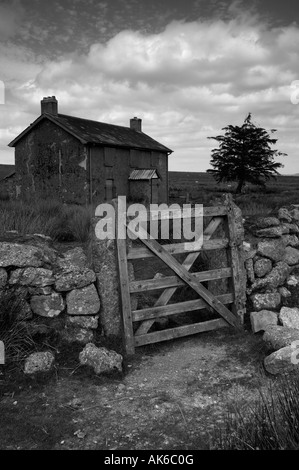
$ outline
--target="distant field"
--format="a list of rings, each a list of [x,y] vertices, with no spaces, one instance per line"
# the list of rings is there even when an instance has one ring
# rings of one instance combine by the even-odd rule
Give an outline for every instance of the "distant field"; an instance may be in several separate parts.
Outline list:
[[[169,172],[169,179],[170,187],[180,186],[187,187],[192,189],[193,185],[200,188],[201,187],[210,188],[212,185],[213,190],[217,190],[216,187],[222,188],[226,188],[230,185],[222,183],[219,186],[214,179],[209,173],[201,172],[176,172],[172,171],[174,172]],[[282,175],[277,177],[277,180],[272,180],[267,183],[267,187],[270,189],[276,188],[280,188],[283,190],[292,190],[299,189],[299,175],[289,176]],[[233,183],[232,185],[233,189],[235,186]]]
[[[284,205],[293,204],[299,204],[299,175],[291,176],[283,176],[277,176],[277,180],[271,180],[266,184],[266,189],[262,189],[256,186],[248,185],[242,195],[234,195],[235,201],[243,211],[244,215],[266,214]],[[224,183],[218,184],[209,173],[197,172],[169,172],[169,190],[171,202],[185,202],[184,197],[189,192],[190,202],[206,204],[215,202],[220,195],[226,192],[231,192],[234,194],[236,184],[226,184]]]

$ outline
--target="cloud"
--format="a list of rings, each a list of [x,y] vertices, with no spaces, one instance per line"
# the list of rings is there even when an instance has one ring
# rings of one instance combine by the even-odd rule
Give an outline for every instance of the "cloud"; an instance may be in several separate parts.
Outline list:
[[[7,0],[3,0],[0,4],[0,39],[5,40],[15,35],[19,27],[24,14],[24,10],[19,0],[15,0],[11,1]]]
[[[219,134],[221,128],[228,124],[240,124],[250,110],[264,128],[279,127],[277,135],[282,147],[288,146],[288,152],[294,155],[297,148],[296,139],[290,140],[289,128],[295,130],[299,123],[297,109],[290,101],[290,82],[299,78],[297,74],[299,31],[297,26],[274,28],[259,21],[257,17],[239,14],[237,18],[190,21],[173,21],[161,32],[152,34],[127,29],[117,34],[106,43],[96,42],[90,46],[87,52],[66,54],[57,59],[38,59],[25,50],[26,61],[12,48],[6,54],[10,78],[16,86],[12,87],[9,104],[11,112],[6,115],[12,130],[20,129],[12,123],[12,110],[23,109],[17,120],[20,126],[25,126],[25,119],[34,119],[39,112],[39,100],[46,95],[57,95],[61,112],[128,126],[129,118],[135,115],[143,117],[143,130],[175,151],[170,168],[185,169],[185,158],[194,159],[194,170],[205,171],[209,165],[211,145],[208,136]],[[12,75],[17,75],[18,70],[22,71],[17,81],[13,81]],[[240,7],[240,2],[235,2],[235,9]],[[5,56],[5,51],[0,49],[0,55]]]

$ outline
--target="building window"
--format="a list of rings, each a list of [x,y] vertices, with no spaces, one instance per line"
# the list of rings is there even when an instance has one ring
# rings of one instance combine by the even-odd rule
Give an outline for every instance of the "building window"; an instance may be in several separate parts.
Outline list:
[[[105,188],[105,198],[106,200],[110,200],[114,198],[116,193],[114,184],[114,180],[112,179],[106,179]]]
[[[111,167],[114,166],[115,160],[115,149],[113,148],[105,147],[104,150],[104,160],[105,166]]]

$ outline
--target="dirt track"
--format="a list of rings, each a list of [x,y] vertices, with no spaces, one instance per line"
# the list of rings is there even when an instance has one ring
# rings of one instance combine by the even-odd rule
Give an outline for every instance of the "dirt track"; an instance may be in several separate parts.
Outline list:
[[[40,385],[28,382],[10,389],[0,400],[1,413],[0,440],[1,449],[73,449],[172,450],[179,449],[186,450],[207,449],[213,447],[211,437],[213,430],[221,425],[228,409],[232,410],[237,403],[245,407],[257,397],[260,378],[264,373],[261,364],[265,353],[261,338],[248,333],[239,333],[227,328],[214,332],[201,334],[147,348],[140,348],[127,367],[127,373],[121,378],[110,378],[91,376],[82,377],[79,370],[62,376],[58,373],[48,384]]]

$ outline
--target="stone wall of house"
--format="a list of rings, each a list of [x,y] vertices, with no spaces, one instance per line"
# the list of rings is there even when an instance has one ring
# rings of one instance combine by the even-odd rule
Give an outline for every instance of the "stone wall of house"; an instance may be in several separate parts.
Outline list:
[[[20,189],[16,182],[16,175],[14,174],[9,177],[6,178],[0,182],[0,197],[5,200],[7,196],[10,199],[14,199],[18,196]]]
[[[30,201],[36,198],[50,198],[59,199],[64,202],[84,204],[89,201],[89,187],[87,173],[87,149],[79,140],[47,119],[42,121],[32,129],[32,130],[16,143],[15,152],[15,180],[16,192],[21,199],[27,199]]]

